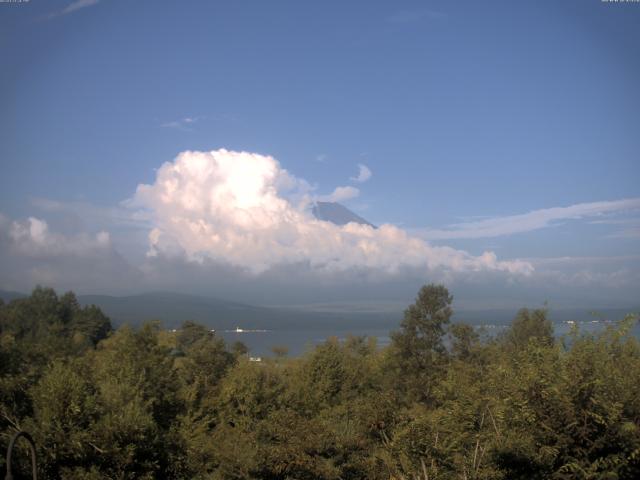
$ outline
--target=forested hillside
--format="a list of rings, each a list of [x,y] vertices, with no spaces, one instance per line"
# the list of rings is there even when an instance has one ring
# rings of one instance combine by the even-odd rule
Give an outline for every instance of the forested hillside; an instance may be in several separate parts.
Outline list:
[[[630,317],[596,336],[575,332],[557,341],[545,310],[521,310],[503,336],[482,342],[472,326],[451,323],[452,298],[444,286],[431,285],[421,288],[414,304],[408,307],[389,347],[379,348],[371,338],[331,339],[301,357],[289,358],[284,348],[275,349],[272,358],[251,362],[242,344],[227,345],[208,329],[188,321],[175,333],[150,322],[137,330],[125,326],[114,331],[108,318],[96,307],[81,307],[72,292],[59,296],[51,289],[36,288],[30,297],[0,304],[0,448],[4,454],[10,437],[18,430],[30,431],[38,446],[38,461],[43,478],[94,479],[540,479],[640,479],[640,342],[628,333],[636,318]],[[22,443],[16,453],[17,469],[25,473],[29,464],[27,450]]]

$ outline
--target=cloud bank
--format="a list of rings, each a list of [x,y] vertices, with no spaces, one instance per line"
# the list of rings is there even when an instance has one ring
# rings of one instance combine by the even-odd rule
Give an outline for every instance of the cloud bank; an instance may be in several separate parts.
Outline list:
[[[351,269],[363,268],[393,274],[407,268],[429,271],[466,272],[492,271],[518,275],[528,275],[534,270],[530,263],[518,260],[499,261],[493,251],[477,256],[448,247],[436,247],[392,225],[385,224],[376,229],[355,223],[339,226],[315,219],[309,211],[310,196],[302,195],[297,203],[292,201],[291,191],[303,189],[308,183],[291,175],[272,157],[253,153],[222,150],[208,152],[188,151],[182,153],[172,162],[165,163],[158,171],[154,183],[138,185],[135,195],[127,204],[145,210],[155,227],[149,232],[149,257],[185,257],[188,261],[203,263],[207,261],[222,262],[255,274],[261,274],[272,268],[287,265],[303,264],[317,272],[341,272]]]
[[[38,283],[85,293],[131,294],[159,290],[201,294],[254,304],[289,304],[390,299],[408,301],[419,285],[430,282],[445,282],[466,305],[503,304],[508,301],[516,305],[547,299],[555,305],[636,305],[640,256],[500,259],[491,251],[476,256],[447,246],[436,246],[394,225],[382,225],[377,229],[354,223],[342,226],[318,220],[310,212],[317,188],[288,172],[272,157],[251,153],[219,150],[208,152],[185,152],[161,166],[151,184],[140,184],[132,198],[116,206],[99,206],[83,202],[68,202],[37,198],[30,203],[41,212],[25,219],[12,219],[0,214],[0,289],[27,291]],[[530,214],[459,224],[457,235],[504,234],[553,225],[562,219],[587,218],[589,222],[624,227],[636,226],[634,219],[621,218],[621,211],[635,212],[639,205],[637,198],[619,201],[586,203],[564,208],[539,210]],[[333,191],[344,198],[342,186]]]
[[[66,236],[58,233],[54,233],[49,230],[47,222],[30,216],[26,221],[15,221],[9,222],[5,217],[0,217],[0,227],[9,239],[14,253],[25,256],[34,257],[67,255],[84,256],[91,254],[98,250],[104,250],[110,248],[110,237],[108,232],[102,230],[93,236],[84,233],[73,236]]]
[[[83,291],[94,291],[98,290],[123,291],[140,282],[140,273],[125,261],[115,249],[109,233],[102,230],[94,234],[84,232],[76,233],[63,233],[52,230],[47,222],[39,218],[31,217],[24,220],[12,220],[0,213],[0,289],[23,291],[27,291],[39,284]]]

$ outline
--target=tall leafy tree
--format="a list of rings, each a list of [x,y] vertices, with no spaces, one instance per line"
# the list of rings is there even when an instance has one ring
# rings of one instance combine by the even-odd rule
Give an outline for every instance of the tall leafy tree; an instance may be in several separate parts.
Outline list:
[[[448,324],[453,313],[451,306],[453,298],[445,286],[431,284],[422,287],[418,293],[415,303],[411,305],[405,310],[403,319],[400,326],[402,330],[392,333],[392,359],[398,378],[401,382],[400,386],[406,390],[410,398],[426,401],[431,398],[434,384],[446,362],[447,353],[443,340],[445,329]]]
[[[547,308],[531,310],[524,308],[519,310],[509,329],[503,337],[506,344],[514,348],[524,348],[531,339],[546,345],[551,345],[554,341],[553,325],[548,318],[548,312]]]

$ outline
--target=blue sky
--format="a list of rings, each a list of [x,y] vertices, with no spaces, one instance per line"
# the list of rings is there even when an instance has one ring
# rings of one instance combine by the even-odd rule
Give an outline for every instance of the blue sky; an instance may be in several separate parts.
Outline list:
[[[635,304],[640,286],[640,4],[615,4],[594,0],[566,1],[463,1],[261,2],[106,0],[33,1],[0,5],[0,157],[0,209],[7,231],[31,217],[47,222],[48,231],[60,241],[108,231],[110,252],[135,272],[145,268],[149,229],[160,227],[158,211],[146,204],[156,215],[136,224],[122,203],[134,198],[139,184],[155,185],[158,168],[182,152],[226,149],[272,156],[295,178],[307,182],[315,199],[331,194],[337,186],[357,188],[359,194],[343,203],[375,224],[392,224],[434,246],[448,246],[477,257],[489,249],[501,260],[531,261],[536,270],[516,292],[501,291],[512,279],[487,279],[496,297],[509,296],[524,301],[570,298],[586,302],[595,291],[601,292],[598,300]],[[23,264],[14,260],[0,277],[0,288],[26,288],[38,279],[68,288],[114,291],[113,283],[66,281],[60,264],[31,253],[27,264],[33,276],[17,275]],[[373,173],[365,182],[355,181],[360,163]],[[174,284],[138,283],[153,288],[185,284],[176,278]],[[472,298],[473,285],[459,288]],[[560,283],[545,290],[551,276]],[[494,222],[489,235],[482,220]],[[47,274],[41,274],[39,262],[47,263]]]

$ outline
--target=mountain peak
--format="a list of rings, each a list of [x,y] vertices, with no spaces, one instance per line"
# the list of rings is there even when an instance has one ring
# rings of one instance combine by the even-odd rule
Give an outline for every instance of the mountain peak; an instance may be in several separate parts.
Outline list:
[[[333,223],[337,225],[345,225],[351,222],[370,226],[376,229],[376,226],[356,214],[341,204],[334,202],[327,202],[317,201],[312,207],[312,213],[316,219]]]

